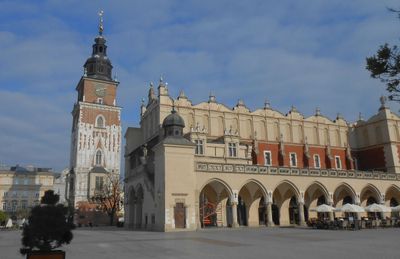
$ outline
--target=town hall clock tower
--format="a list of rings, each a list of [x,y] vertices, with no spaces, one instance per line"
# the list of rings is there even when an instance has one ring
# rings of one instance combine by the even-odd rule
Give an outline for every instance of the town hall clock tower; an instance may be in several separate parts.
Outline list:
[[[97,192],[101,192],[107,181],[112,177],[119,177],[120,169],[121,141],[121,120],[120,116],[121,108],[117,106],[116,95],[119,82],[112,78],[112,65],[110,60],[107,55],[107,49],[106,40],[103,35],[103,25],[102,12],[100,12],[99,35],[95,38],[91,55],[84,64],[84,74],[77,85],[76,89],[78,93],[78,97],[72,112],[73,117],[71,139],[70,164],[70,171],[68,176],[67,189],[67,195],[70,205],[75,207],[79,201],[87,201]]]

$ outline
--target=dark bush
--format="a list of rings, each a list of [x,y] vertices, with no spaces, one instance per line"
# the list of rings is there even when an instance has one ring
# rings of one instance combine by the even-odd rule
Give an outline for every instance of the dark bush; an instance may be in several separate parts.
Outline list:
[[[69,244],[73,237],[71,230],[73,229],[73,224],[68,221],[68,208],[61,204],[57,204],[59,199],[59,195],[54,194],[54,191],[50,190],[45,192],[45,194],[41,200],[41,204],[33,208],[29,217],[28,222],[23,228],[22,239],[22,243],[23,247],[19,250],[23,255],[33,250],[46,251],[50,251],[63,245],[64,244]]]

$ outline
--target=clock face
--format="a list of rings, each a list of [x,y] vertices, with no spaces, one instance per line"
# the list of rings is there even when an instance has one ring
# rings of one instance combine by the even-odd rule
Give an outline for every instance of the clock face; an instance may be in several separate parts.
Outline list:
[[[106,87],[104,85],[100,84],[96,84],[95,87],[95,94],[99,97],[104,97],[106,94]]]

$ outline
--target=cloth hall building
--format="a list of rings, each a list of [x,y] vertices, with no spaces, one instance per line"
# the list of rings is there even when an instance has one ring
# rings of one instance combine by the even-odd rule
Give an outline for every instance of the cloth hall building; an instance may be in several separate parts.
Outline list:
[[[400,118],[387,107],[383,96],[377,114],[365,121],[361,118],[350,125],[340,115],[333,121],[323,116],[317,108],[315,115],[306,118],[293,107],[286,115],[272,109],[267,102],[263,108],[251,112],[241,100],[233,109],[217,102],[214,95],[207,101],[194,105],[183,92],[175,99],[169,95],[167,86],[161,79],[157,91],[150,85],[147,104],[142,103],[140,128],[127,128],[125,153],[125,224],[127,228],[145,229],[160,231],[173,231],[179,229],[193,230],[208,226],[232,227],[245,226],[303,225],[308,218],[317,216],[309,209],[320,204],[329,204],[336,207],[349,203],[365,206],[374,203],[396,206],[400,203],[399,124]]]

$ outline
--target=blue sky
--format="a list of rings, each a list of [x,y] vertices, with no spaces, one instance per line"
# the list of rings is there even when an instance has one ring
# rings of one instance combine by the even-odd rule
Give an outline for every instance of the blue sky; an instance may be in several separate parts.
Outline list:
[[[175,98],[182,89],[194,104],[207,100],[209,92],[214,91],[218,101],[233,107],[240,97],[251,110],[262,107],[265,99],[269,100],[273,108],[285,113],[293,105],[306,116],[314,114],[316,107],[320,107],[322,113],[333,120],[339,111],[349,123],[355,121],[361,111],[366,118],[375,113],[379,106],[378,96],[385,94],[383,85],[377,80],[371,79],[365,68],[365,57],[374,54],[378,47],[385,42],[398,45],[400,22],[394,14],[387,11],[387,7],[400,8],[398,1],[360,1],[287,0],[275,1],[262,0],[236,1],[171,1],[164,0],[156,1],[0,1],[0,163],[11,165],[18,164],[50,167],[60,170],[68,166],[70,145],[71,113],[76,97],[75,87],[83,72],[82,66],[91,53],[91,46],[97,33],[98,11],[104,9],[105,36],[108,41],[108,54],[120,81],[118,104],[123,107],[122,116],[123,128],[138,125],[140,100],[147,95],[149,81],[157,82],[161,73],[168,83],[171,95]],[[392,109],[397,112],[398,104],[391,104]]]

